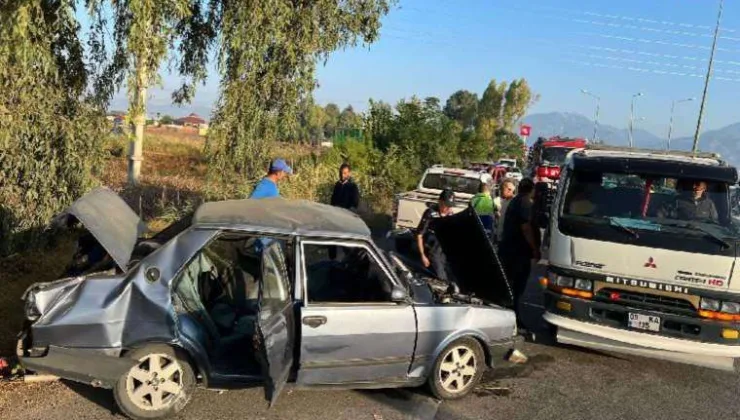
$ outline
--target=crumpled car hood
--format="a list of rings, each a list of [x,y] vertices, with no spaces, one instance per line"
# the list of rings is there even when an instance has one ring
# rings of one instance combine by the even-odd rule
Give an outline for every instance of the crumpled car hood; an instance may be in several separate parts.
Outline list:
[[[447,258],[447,262],[455,275],[457,284],[461,291],[509,308],[513,305],[513,293],[495,249],[474,210],[470,207],[464,211],[444,218],[433,219],[432,226]]]
[[[71,215],[78,219],[108,253],[121,269],[125,271],[130,260],[133,251],[138,239],[146,230],[146,226],[134,212],[116,193],[105,187],[98,187],[77,200],[61,214],[57,216],[57,220],[66,220],[65,216]]]

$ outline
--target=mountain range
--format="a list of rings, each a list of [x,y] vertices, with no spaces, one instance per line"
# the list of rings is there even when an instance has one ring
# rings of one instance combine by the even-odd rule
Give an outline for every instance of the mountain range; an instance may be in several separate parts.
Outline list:
[[[532,114],[522,119],[523,123],[532,126],[532,131],[528,140],[531,143],[539,137],[549,137],[557,135],[564,137],[584,137],[590,139],[593,135],[594,121],[580,114],[573,113],[553,112],[547,113]],[[701,151],[718,153],[731,164],[736,166],[740,165],[740,122],[719,129],[706,131],[701,135],[700,144]],[[598,138],[609,144],[624,146],[628,146],[628,130],[618,128],[608,125],[599,125],[598,132]],[[662,138],[642,129],[634,129],[633,134],[634,145],[641,148],[662,149],[666,147],[666,139]],[[671,148],[679,150],[690,150],[693,143],[693,137],[682,137],[672,139]]]

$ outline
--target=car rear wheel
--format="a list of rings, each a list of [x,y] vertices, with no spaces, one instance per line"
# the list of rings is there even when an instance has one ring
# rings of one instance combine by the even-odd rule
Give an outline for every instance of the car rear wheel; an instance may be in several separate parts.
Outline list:
[[[174,415],[181,411],[186,405],[192,396],[195,386],[195,377],[192,369],[188,362],[171,347],[164,345],[150,345],[136,350],[126,356],[139,362],[121,377],[114,388],[114,393],[117,404],[124,414],[134,419],[148,419],[161,418]]]
[[[434,364],[433,371],[429,378],[429,383],[432,393],[440,399],[458,399],[467,396],[479,382],[485,369],[485,359],[483,351],[479,343],[473,338],[465,337],[450,343],[440,354]]]

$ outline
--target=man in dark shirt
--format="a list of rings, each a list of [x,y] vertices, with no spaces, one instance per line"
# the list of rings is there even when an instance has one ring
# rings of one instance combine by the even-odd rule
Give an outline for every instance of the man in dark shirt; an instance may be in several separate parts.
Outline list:
[[[501,241],[498,252],[508,279],[514,288],[515,310],[524,293],[531,269],[531,259],[540,260],[540,236],[532,221],[532,210],[534,190],[534,182],[527,177],[520,182],[517,196],[513,198],[507,208],[504,223]]]
[[[431,207],[426,210],[421,219],[416,232],[417,244],[423,266],[431,269],[437,278],[447,283],[450,287],[455,288],[454,276],[447,264],[446,257],[439,242],[436,237],[433,228],[433,220],[441,217],[445,217],[451,215],[455,200],[454,191],[446,189],[440,194],[437,205]]]
[[[344,163],[340,166],[339,173],[339,179],[334,186],[330,202],[330,205],[354,211],[356,211],[359,206],[360,195],[358,187],[351,177],[351,168],[349,164]],[[328,248],[329,257],[332,261],[336,258],[337,248],[333,246]]]
[[[356,210],[359,205],[360,195],[358,187],[351,177],[351,168],[349,164],[343,163],[340,167],[339,173],[340,178],[335,184],[331,198],[330,204],[333,206],[340,207],[345,209]]]
[[[673,203],[662,208],[658,213],[658,217],[692,221],[718,221],[718,214],[714,203],[707,195],[707,183],[704,181],[694,181],[689,184],[685,181],[682,181],[680,186],[685,189]],[[691,189],[687,188],[690,184]]]

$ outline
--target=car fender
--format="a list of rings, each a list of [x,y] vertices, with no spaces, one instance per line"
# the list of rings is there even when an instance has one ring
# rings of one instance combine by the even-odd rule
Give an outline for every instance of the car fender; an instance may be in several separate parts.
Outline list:
[[[487,344],[490,340],[488,336],[481,330],[477,329],[466,329],[462,330],[458,330],[452,333],[439,343],[435,349],[429,362],[427,368],[430,372],[437,359],[448,345],[459,338],[468,337],[476,339],[482,347],[487,364],[490,358],[489,350]]]

